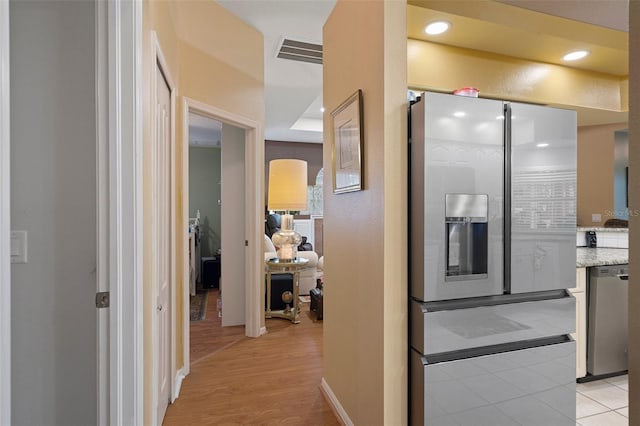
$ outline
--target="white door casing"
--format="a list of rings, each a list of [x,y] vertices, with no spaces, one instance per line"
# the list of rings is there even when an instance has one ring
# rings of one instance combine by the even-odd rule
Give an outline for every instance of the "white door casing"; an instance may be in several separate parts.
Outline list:
[[[153,270],[156,295],[157,349],[155,353],[157,360],[157,391],[158,398],[157,407],[157,419],[160,423],[164,417],[169,401],[170,391],[169,379],[170,375],[170,335],[169,318],[171,309],[170,300],[170,276],[172,272],[170,266],[170,206],[168,201],[170,197],[169,178],[169,144],[171,128],[170,123],[170,90],[166,83],[161,69],[157,65],[156,70],[156,110],[155,118],[156,132],[154,140],[153,155],[154,162],[153,169],[153,237],[154,263]]]
[[[175,106],[175,87],[155,31],[152,35],[154,68],[153,91],[155,97],[152,114],[154,120],[152,155],[152,255],[153,263],[152,267],[153,299],[156,307],[152,329],[152,338],[155,350],[152,356],[154,368],[153,387],[155,393],[152,398],[154,409],[152,424],[161,424],[168,404],[176,398],[183,375],[176,377],[175,360],[175,232],[174,228],[175,208],[174,184],[175,180],[174,152]]]
[[[9,91],[10,87],[9,74],[10,67],[9,46],[9,1],[1,1],[0,6],[0,424],[11,425],[11,310],[11,297],[10,286],[11,282],[10,267],[10,111],[10,104]]]
[[[96,57],[97,125],[97,176],[98,290],[109,292],[110,308],[98,310],[98,425],[144,424],[143,364],[144,360],[143,341],[142,172],[142,80],[141,76],[142,30],[142,1],[113,0],[108,2],[96,2],[96,33],[97,53]]]
[[[108,48],[108,6],[106,2],[97,2],[96,7],[96,158],[96,165],[97,207],[96,212],[97,240],[96,257],[98,265],[97,269],[96,292],[109,292],[109,279],[110,267],[109,263],[110,243],[109,222],[111,213],[109,209],[109,171],[110,165],[109,148],[109,112],[108,63],[109,59]],[[97,321],[97,345],[98,389],[97,414],[96,425],[101,426],[108,426],[110,417],[109,387],[110,367],[109,332],[110,318],[110,309],[106,308],[96,309]]]
[[[222,300],[222,326],[228,326],[241,325],[245,323],[245,281],[245,225],[246,221],[245,194],[245,130],[225,123],[222,126],[221,148],[221,180],[222,184],[221,193],[222,204],[221,213],[221,245],[223,249],[221,264],[220,292]]]

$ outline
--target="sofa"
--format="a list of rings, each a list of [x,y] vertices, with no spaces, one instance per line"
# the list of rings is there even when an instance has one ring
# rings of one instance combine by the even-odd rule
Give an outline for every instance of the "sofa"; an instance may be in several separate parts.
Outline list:
[[[316,283],[318,260],[318,255],[313,251],[298,251],[297,257],[301,258],[305,258],[309,260],[308,267],[301,271],[299,277],[299,295],[308,295],[311,289],[316,287]],[[271,258],[277,257],[277,251],[270,238],[265,233],[264,238],[264,259],[265,261]]]

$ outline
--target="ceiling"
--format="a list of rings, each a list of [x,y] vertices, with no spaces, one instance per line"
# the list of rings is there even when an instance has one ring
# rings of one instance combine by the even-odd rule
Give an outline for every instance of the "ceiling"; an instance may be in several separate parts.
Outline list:
[[[218,3],[264,34],[265,124],[265,139],[272,140],[322,143],[322,65],[278,58],[276,55],[284,38],[311,43],[322,44],[322,28],[336,1],[334,0],[217,0]],[[301,117],[307,124],[314,125],[318,131],[300,130],[290,129]]]
[[[568,66],[560,58],[570,50],[586,49],[591,51],[591,56],[570,65],[581,69],[624,77],[628,75],[628,0],[511,0],[489,1],[465,0],[408,0],[408,37],[532,60]],[[265,49],[265,139],[272,140],[321,143],[322,69],[321,65],[277,58],[276,55],[284,38],[322,44],[322,28],[334,5],[336,0],[216,0],[224,7],[263,33]],[[590,110],[578,110],[579,125],[611,123],[627,121],[627,113]],[[427,36],[423,30],[426,23],[436,19],[445,19],[452,23],[452,30],[440,36]],[[299,119],[317,127],[317,131],[290,129]]]
[[[570,19],[616,30],[628,32],[629,28],[628,11],[628,0],[604,0],[584,2],[561,0],[497,0],[503,3],[547,14]]]

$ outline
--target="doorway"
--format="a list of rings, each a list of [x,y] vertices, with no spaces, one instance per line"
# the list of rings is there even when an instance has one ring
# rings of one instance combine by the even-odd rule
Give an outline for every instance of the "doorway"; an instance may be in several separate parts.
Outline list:
[[[192,363],[197,362],[228,345],[244,337],[244,310],[245,288],[240,283],[244,283],[244,244],[237,243],[244,240],[244,156],[245,130],[198,113],[190,111],[188,116],[189,142],[189,217],[190,319],[190,358]]]
[[[219,179],[216,174],[207,184],[211,190],[202,189],[213,204],[214,214],[210,217],[204,218],[201,210],[200,217],[201,224],[207,220],[206,253],[219,258],[219,280],[214,266],[214,284],[218,282],[218,295],[222,294],[220,305],[220,327],[225,327],[225,335],[230,326],[241,326],[240,336],[256,337],[264,332],[261,316],[260,286],[262,251],[262,220],[263,190],[262,176],[264,156],[264,149],[257,123],[242,117],[185,97],[182,116],[186,118],[183,130],[184,145],[182,187],[186,195],[191,189],[190,129],[191,117],[195,120],[210,120],[209,125],[220,129],[219,143],[212,136],[211,141],[219,144],[219,153],[211,152],[209,157],[219,156],[220,166]],[[186,285],[185,289],[184,346],[184,370],[188,375],[191,359],[190,314],[190,286]],[[193,218],[199,208],[191,203],[190,194],[183,202],[183,218]],[[190,260],[188,250],[184,254],[184,282],[189,282]],[[215,310],[213,314],[218,316],[218,299],[214,297]],[[219,210],[220,232],[215,227]],[[202,252],[198,271],[202,275]],[[206,248],[201,238],[200,250]]]

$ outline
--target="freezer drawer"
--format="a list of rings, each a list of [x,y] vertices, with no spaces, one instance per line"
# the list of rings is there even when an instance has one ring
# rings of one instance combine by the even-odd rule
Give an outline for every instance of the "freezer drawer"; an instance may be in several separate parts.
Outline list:
[[[430,362],[429,357],[422,356],[414,350],[411,351],[411,401],[410,424],[430,426],[511,426],[533,425],[540,426],[575,426],[576,405],[575,392],[575,343],[567,337],[564,342],[545,345],[542,340],[529,342],[535,346],[517,349],[515,345],[504,345],[492,349],[499,352],[467,358]]]
[[[411,304],[411,346],[423,354],[432,354],[517,341],[568,334],[575,331],[575,299],[568,293],[561,291],[516,296],[512,295],[470,299],[458,301],[422,303],[414,300]],[[490,304],[483,306],[472,306],[479,303]],[[531,300],[536,296],[542,300]]]

